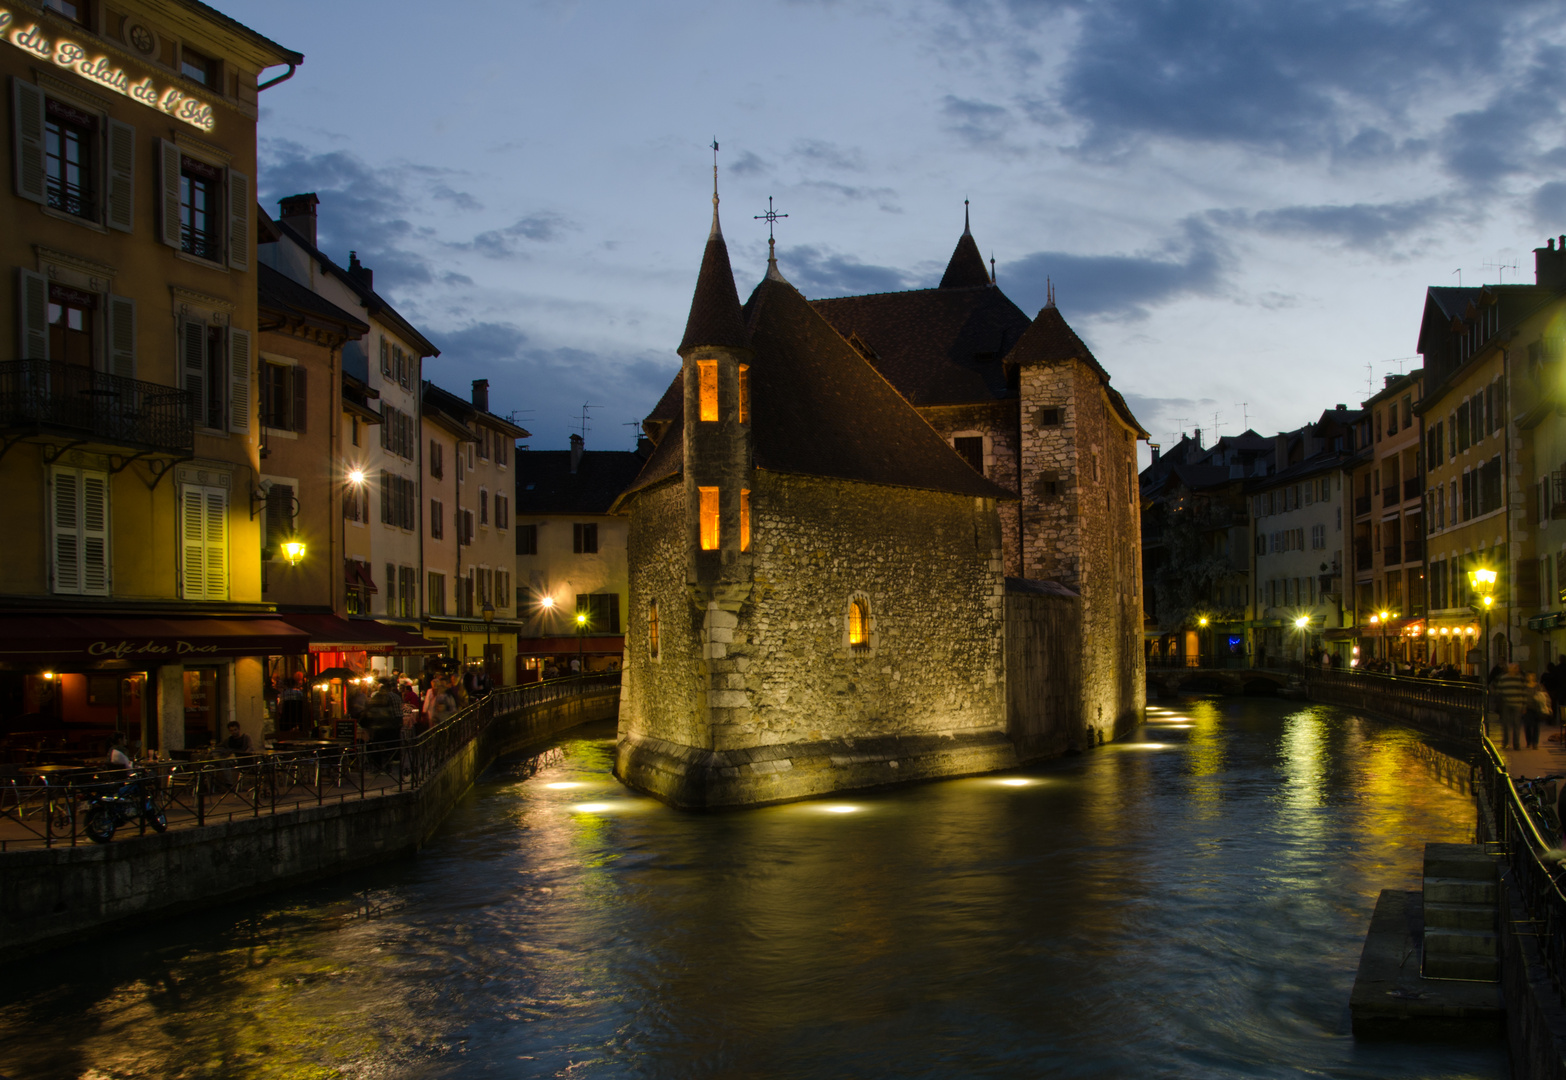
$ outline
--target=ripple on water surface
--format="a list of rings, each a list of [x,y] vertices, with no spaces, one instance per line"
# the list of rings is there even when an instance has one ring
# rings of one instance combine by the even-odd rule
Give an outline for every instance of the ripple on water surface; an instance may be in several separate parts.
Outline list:
[[[641,1077],[772,1076],[1502,1077],[1502,1049],[1358,1044],[1348,1034],[1347,999],[1375,895],[1384,887],[1416,888],[1423,843],[1472,839],[1467,770],[1414,734],[1327,708],[1259,699],[1190,700],[1150,709],[1147,723],[1123,743],[1011,775],[978,777],[734,813],[684,814],[623,789],[611,777],[613,728],[581,729],[562,763],[526,779],[495,769],[420,856],[311,888],[113,936],[9,968],[0,984],[0,1073],[18,1080],[169,1078],[416,1078],[574,1074]]]

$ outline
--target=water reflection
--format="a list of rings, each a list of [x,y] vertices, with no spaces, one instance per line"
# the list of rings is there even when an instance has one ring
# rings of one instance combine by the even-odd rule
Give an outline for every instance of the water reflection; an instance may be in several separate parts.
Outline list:
[[[1232,698],[1157,710],[1130,742],[1013,775],[978,777],[736,813],[688,815],[623,790],[611,779],[609,730],[570,741],[565,760],[527,780],[499,772],[454,814],[440,838],[417,858],[276,898],[125,934],[7,970],[0,985],[0,1072],[17,1080],[38,1078],[249,1077],[670,1076],[1340,1076],[1501,1077],[1499,1049],[1359,1046],[1348,1035],[1346,1000],[1376,891],[1416,885],[1422,843],[1471,837],[1466,767],[1415,736],[1321,707]]]

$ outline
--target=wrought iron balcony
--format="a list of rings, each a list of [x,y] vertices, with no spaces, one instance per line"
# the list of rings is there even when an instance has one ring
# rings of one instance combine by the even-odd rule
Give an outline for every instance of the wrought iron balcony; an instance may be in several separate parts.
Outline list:
[[[103,373],[80,365],[55,361],[21,360],[0,363],[0,430],[11,435],[54,435],[96,445],[117,447],[142,452],[189,453],[193,448],[194,425],[190,393],[177,388]]]

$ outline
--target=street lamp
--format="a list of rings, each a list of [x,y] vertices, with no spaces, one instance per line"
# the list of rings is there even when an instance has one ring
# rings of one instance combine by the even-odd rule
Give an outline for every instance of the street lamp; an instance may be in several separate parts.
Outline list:
[[[1497,581],[1497,574],[1494,570],[1480,567],[1468,572],[1470,590],[1479,595],[1479,604],[1475,606],[1476,610],[1482,611],[1484,617],[1485,659],[1485,670],[1487,674],[1491,666],[1490,614],[1494,601],[1494,591]]]
[[[296,567],[305,555],[307,545],[303,542],[295,539],[285,542],[281,547],[286,560],[291,567]]]
[[[1306,634],[1310,621],[1310,615],[1301,615],[1294,620],[1294,624],[1300,635],[1300,658],[1303,667],[1305,660],[1305,644]]]
[[[486,600],[483,605],[481,611],[486,628],[486,645],[484,657],[484,663],[487,675],[490,662],[491,638],[491,627],[497,611],[490,601]]]
[[[588,625],[588,613],[584,611],[577,611],[575,618],[579,647],[577,675],[584,674],[583,655],[584,636]]]
[[[1387,643],[1387,624],[1392,614],[1383,609],[1379,614],[1379,620],[1381,628],[1382,652],[1382,660],[1388,663],[1390,669],[1390,660],[1389,647]],[[1389,670],[1388,674],[1396,674]]]

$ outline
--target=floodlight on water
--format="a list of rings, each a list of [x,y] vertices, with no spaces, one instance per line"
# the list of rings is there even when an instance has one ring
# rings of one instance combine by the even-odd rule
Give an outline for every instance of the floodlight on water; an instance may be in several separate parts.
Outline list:
[[[850,814],[858,811],[860,807],[851,805],[837,804],[827,805],[819,807],[823,812],[835,814]]]
[[[1020,787],[1029,786],[1037,782],[1027,778],[1013,777],[1011,778],[1003,778],[996,781],[1000,786],[1015,787]]]
[[[584,787],[587,785],[581,782],[570,782],[563,781],[559,782],[552,782],[544,785],[547,789],[561,790],[574,789]]]

